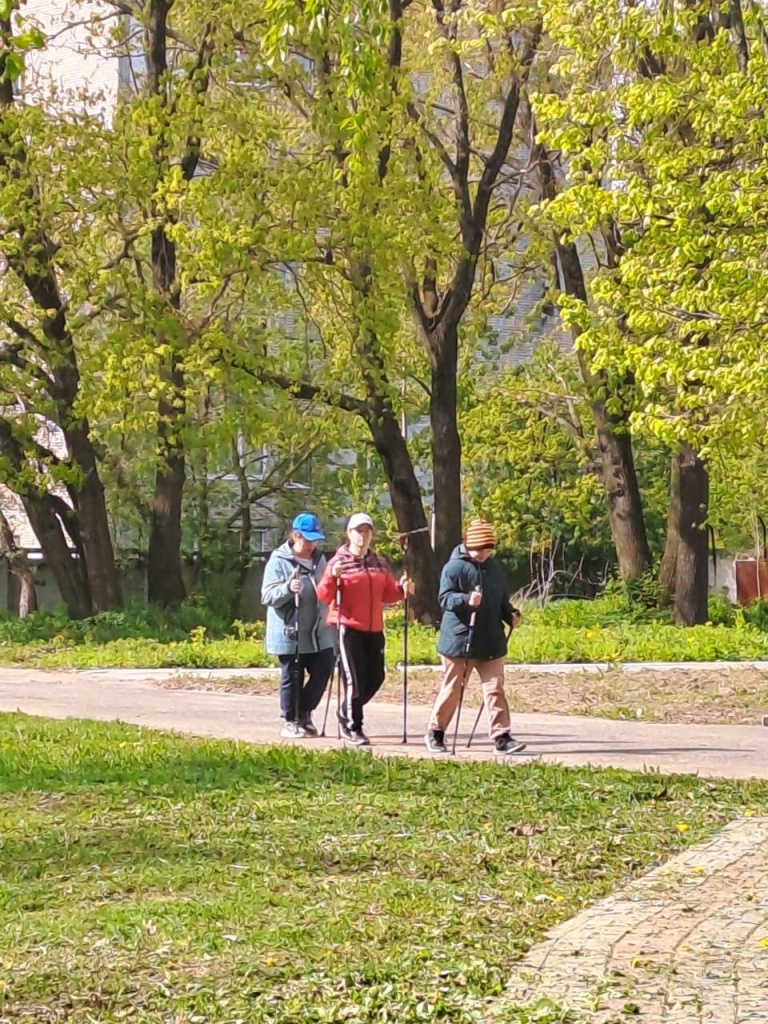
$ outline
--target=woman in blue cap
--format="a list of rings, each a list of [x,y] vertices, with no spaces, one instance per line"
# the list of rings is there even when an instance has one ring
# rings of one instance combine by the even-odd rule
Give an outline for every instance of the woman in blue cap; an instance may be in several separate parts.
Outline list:
[[[317,597],[317,584],[325,570],[326,558],[316,545],[325,538],[318,517],[304,511],[294,518],[288,540],[271,554],[266,566],[260,599],[267,608],[266,646],[268,653],[278,658],[281,670],[280,683],[281,717],[286,720],[280,735],[289,739],[318,735],[312,720],[312,713],[321,701],[335,664],[335,630],[326,623],[326,607]]]

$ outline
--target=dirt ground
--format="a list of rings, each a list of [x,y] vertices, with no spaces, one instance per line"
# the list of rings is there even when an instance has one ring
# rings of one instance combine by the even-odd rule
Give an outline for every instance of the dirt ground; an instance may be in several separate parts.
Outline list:
[[[616,667],[603,673],[565,672],[561,674],[521,672],[510,666],[507,670],[507,694],[512,711],[581,715],[654,722],[720,724],[759,724],[768,712],[768,673],[745,667],[627,672]],[[237,676],[236,669],[231,678],[214,680],[206,683],[184,676],[163,685],[175,688],[210,689],[267,695],[276,691],[278,675],[255,680]],[[439,685],[439,671],[412,671],[408,675],[409,700],[415,704],[431,704]],[[402,700],[402,674],[391,670],[377,700],[396,702]],[[480,682],[474,677],[470,682],[466,697],[467,706],[478,706]]]

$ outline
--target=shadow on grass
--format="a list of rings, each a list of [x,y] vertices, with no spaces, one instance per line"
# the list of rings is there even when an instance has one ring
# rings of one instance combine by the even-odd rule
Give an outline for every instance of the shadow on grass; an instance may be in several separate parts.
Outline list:
[[[261,747],[235,741],[187,737],[120,723],[46,719],[35,716],[0,713],[0,794],[21,793],[64,794],[81,790],[118,789],[141,797],[190,798],[204,791],[250,792],[259,797],[289,793],[318,793],[324,790],[363,787],[373,795],[391,792],[413,795],[475,795],[475,785],[508,784],[505,771],[492,763],[473,765],[471,776],[461,763],[374,758],[364,752],[344,750],[327,751],[285,746]]]

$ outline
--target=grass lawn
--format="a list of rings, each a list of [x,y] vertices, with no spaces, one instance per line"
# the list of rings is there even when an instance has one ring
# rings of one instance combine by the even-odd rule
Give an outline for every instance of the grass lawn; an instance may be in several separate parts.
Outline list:
[[[509,966],[549,927],[737,816],[767,810],[768,785],[530,765],[510,766],[377,760],[359,752],[316,754],[302,749],[254,748],[232,743],[189,740],[118,725],[44,720],[0,714],[0,1022],[18,1024],[114,1024],[125,1021],[147,1024],[297,1024],[444,1021],[460,1024],[475,1022],[502,988]]]

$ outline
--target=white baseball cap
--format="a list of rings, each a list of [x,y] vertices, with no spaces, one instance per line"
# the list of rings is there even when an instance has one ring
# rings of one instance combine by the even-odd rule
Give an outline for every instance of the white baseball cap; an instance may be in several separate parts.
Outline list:
[[[374,530],[374,524],[371,516],[366,513],[354,513],[351,517],[348,523],[347,528],[348,530],[358,528],[362,526],[367,526]]]

